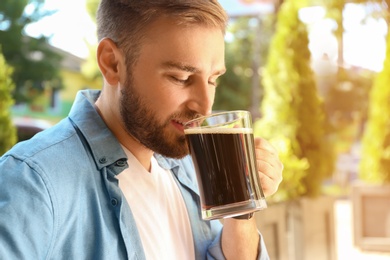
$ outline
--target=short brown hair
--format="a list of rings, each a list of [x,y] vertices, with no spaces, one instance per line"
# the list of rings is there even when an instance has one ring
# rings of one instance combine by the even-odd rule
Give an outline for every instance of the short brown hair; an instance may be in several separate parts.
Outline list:
[[[124,51],[129,64],[134,64],[137,58],[140,42],[143,36],[142,32],[145,27],[161,16],[174,17],[178,24],[199,24],[207,26],[219,28],[224,34],[227,24],[228,18],[226,13],[217,0],[101,0],[97,14],[97,32],[99,41],[106,37],[111,39]]]

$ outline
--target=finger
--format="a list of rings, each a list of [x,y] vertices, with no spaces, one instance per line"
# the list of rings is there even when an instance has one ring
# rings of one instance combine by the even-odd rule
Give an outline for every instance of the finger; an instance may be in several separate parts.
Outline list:
[[[256,157],[256,161],[261,162],[263,163],[261,165],[263,165],[268,168],[268,167],[269,166],[263,164],[267,164],[275,170],[281,172],[283,169],[283,165],[279,158],[278,154],[276,154],[267,150],[260,149],[256,149],[255,152]],[[258,164],[259,171],[261,168],[260,164]],[[267,171],[267,172],[271,170],[273,170],[272,169],[268,170]]]
[[[271,163],[272,162],[261,160],[257,160],[257,169],[258,171],[272,180],[273,180],[280,183],[282,179],[283,165],[279,160],[278,162],[278,160]]]
[[[256,147],[255,152],[256,160],[258,161],[262,161],[265,163],[267,163],[276,170],[278,171],[282,171],[283,169],[283,165],[279,158],[279,153],[275,147],[270,144],[267,140],[260,138],[256,138],[255,145]]]
[[[277,153],[274,153],[267,150],[259,149],[255,149],[255,155],[257,160],[260,160],[267,161],[271,164],[276,164],[280,161],[279,156]]]
[[[279,186],[280,182],[276,182],[268,177],[267,175],[261,174],[260,175],[260,183],[265,197],[267,197],[276,193]]]
[[[255,143],[255,148],[258,149],[268,151],[273,154],[276,155],[280,154],[279,153],[278,151],[271,143],[264,139],[262,138],[258,137],[254,139]]]
[[[258,172],[262,188],[265,195],[269,196],[275,193],[283,179],[282,173],[283,171],[283,164],[279,162],[277,166],[273,166],[269,164],[270,163],[264,161],[258,160],[257,162],[258,168]]]

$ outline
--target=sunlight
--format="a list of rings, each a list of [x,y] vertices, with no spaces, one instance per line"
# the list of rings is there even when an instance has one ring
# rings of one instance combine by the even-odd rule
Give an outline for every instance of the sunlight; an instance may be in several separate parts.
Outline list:
[[[355,66],[379,72],[382,68],[386,52],[386,46],[387,24],[383,19],[366,18],[368,11],[363,5],[353,4],[349,4],[345,6],[343,24],[345,29],[343,43],[343,57],[346,66]],[[301,20],[307,24],[309,29],[310,48],[314,60],[321,60],[324,54],[328,57],[330,61],[336,61],[338,54],[338,44],[336,38],[333,34],[338,25],[334,21],[326,17],[322,7],[309,7],[301,10],[300,15]]]
[[[89,55],[88,45],[92,44],[96,42],[96,32],[95,25],[87,13],[85,6],[85,0],[80,1],[76,0],[61,1],[55,0],[47,0],[45,4],[45,10],[58,10],[54,14],[43,18],[39,21],[26,27],[26,33],[33,37],[38,37],[42,35],[50,38],[50,43],[54,46],[60,48],[77,56],[85,58]]]

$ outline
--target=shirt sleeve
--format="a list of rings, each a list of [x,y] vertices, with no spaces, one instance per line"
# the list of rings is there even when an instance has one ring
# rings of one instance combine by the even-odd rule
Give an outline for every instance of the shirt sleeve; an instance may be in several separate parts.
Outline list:
[[[222,249],[222,241],[221,243],[222,235],[222,230],[210,246],[208,250],[207,257],[207,259],[214,260],[220,260],[225,259]],[[270,259],[266,248],[264,240],[260,232],[259,233],[260,238],[259,245],[259,249],[258,256],[257,260],[268,260]]]
[[[28,163],[10,156],[0,158],[0,259],[46,259],[50,252],[54,223],[52,204],[52,199],[49,193],[44,179],[34,168],[30,167],[34,162]]]

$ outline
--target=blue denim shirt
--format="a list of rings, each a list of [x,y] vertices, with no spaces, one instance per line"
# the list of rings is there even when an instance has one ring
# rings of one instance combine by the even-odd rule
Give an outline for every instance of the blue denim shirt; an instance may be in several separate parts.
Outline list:
[[[127,158],[118,141],[110,131],[94,108],[94,103],[100,91],[82,91],[78,94],[69,116],[53,127],[38,134],[30,140],[17,144],[0,159],[0,259],[146,259],[133,215],[119,187],[115,176],[128,167]],[[222,227],[220,221],[205,221],[200,218],[200,202],[194,170],[189,156],[179,160],[167,158],[157,154],[155,156],[161,167],[171,170],[175,177],[187,207],[194,239],[196,259],[223,259],[220,240]],[[259,259],[269,259],[262,239],[261,239]]]

